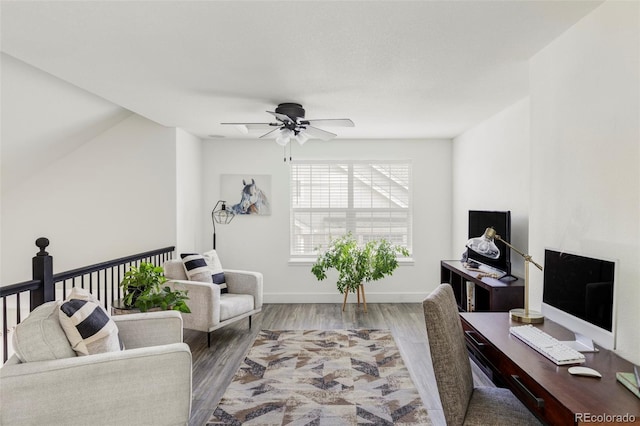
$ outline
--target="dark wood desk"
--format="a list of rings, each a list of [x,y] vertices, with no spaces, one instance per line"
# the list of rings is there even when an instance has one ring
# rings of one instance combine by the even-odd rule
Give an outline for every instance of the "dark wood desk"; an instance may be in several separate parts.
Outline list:
[[[601,349],[596,353],[585,353],[586,361],[583,365],[599,371],[602,375],[601,379],[570,375],[567,370],[571,366],[558,366],[516,338],[509,334],[509,327],[523,324],[511,321],[508,313],[488,313],[460,313],[466,341],[471,356],[485,373],[499,386],[508,388],[534,413],[543,421],[551,425],[593,424],[601,415],[618,416],[628,415],[626,424],[640,424],[640,400],[616,380],[616,372],[633,372],[632,365],[609,350]],[[574,340],[574,334],[549,319],[542,324],[535,325],[559,340]],[[594,424],[620,424],[624,421],[603,421]],[[622,420],[611,416],[608,420]]]

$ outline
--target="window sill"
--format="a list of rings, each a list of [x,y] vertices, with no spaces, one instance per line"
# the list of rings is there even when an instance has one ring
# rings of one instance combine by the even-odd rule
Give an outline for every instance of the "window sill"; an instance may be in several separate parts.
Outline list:
[[[288,266],[311,266],[316,262],[317,258],[290,258],[288,262]],[[410,258],[404,258],[398,259],[399,266],[413,266],[415,262],[413,258],[409,257]]]

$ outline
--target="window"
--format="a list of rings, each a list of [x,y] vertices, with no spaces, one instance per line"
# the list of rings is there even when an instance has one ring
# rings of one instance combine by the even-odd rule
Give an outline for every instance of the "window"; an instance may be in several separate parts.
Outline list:
[[[290,174],[291,184],[291,232],[290,249],[292,257],[315,257],[317,253],[314,248],[327,245],[331,238],[351,232],[359,241],[363,243],[372,239],[384,238],[395,244],[401,245],[411,250],[411,163],[407,161],[297,161],[291,164]]]

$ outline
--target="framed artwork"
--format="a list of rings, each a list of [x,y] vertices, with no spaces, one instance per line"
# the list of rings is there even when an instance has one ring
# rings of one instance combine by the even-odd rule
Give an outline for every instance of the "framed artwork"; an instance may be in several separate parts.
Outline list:
[[[227,201],[228,208],[233,211],[236,215],[271,215],[270,203],[271,189],[271,175],[250,175],[226,174],[221,176],[221,194],[223,199]]]

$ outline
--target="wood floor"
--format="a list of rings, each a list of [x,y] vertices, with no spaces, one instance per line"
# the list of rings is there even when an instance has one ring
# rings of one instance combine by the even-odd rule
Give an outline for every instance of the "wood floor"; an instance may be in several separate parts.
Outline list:
[[[344,312],[341,311],[341,304],[266,304],[260,314],[254,316],[251,330],[246,319],[213,332],[211,336],[211,348],[207,347],[206,333],[185,330],[184,339],[191,349],[193,358],[193,399],[190,425],[198,426],[206,424],[252,344],[259,330],[264,329],[340,329],[365,328],[390,329],[392,334],[434,425],[445,425],[430,358],[421,304],[368,304],[368,312],[364,313],[356,304],[348,304]],[[485,386],[489,381],[474,369],[474,378]]]

